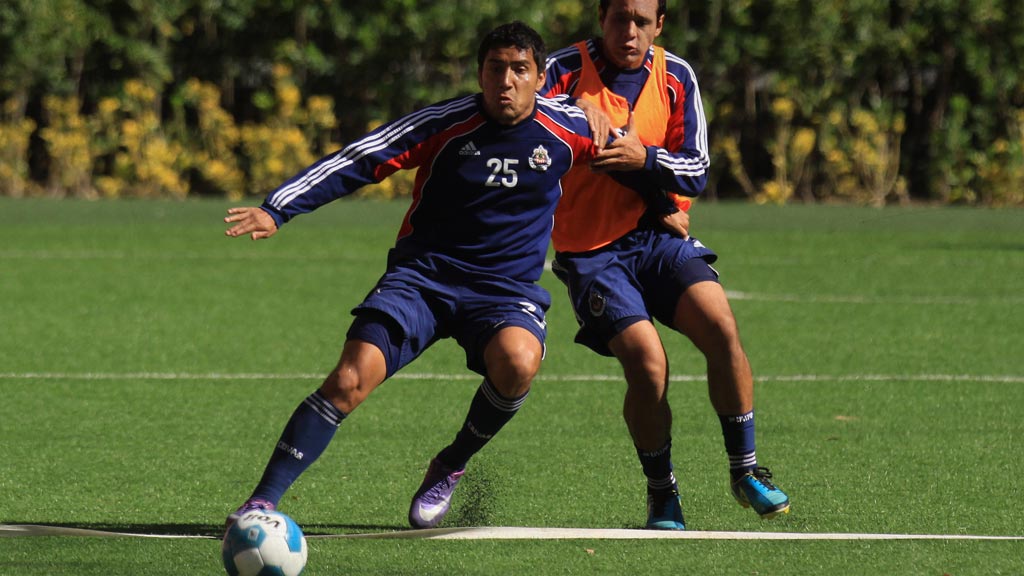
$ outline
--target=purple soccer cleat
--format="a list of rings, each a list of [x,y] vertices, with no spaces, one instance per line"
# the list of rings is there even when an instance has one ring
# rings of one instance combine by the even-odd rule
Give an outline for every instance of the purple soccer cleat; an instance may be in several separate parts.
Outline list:
[[[270,511],[274,511],[276,507],[274,503],[268,500],[261,498],[250,498],[240,507],[234,512],[228,515],[225,522],[225,530],[234,524],[242,515],[251,510],[261,509]]]
[[[431,461],[422,483],[414,495],[410,508],[408,517],[410,524],[413,528],[431,528],[437,526],[443,519],[450,507],[450,501],[452,494],[465,470],[454,470],[447,467],[435,458]]]

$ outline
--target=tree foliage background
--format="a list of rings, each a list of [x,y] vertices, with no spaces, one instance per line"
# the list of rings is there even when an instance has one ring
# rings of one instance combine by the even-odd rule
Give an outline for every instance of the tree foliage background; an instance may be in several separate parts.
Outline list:
[[[0,195],[117,196],[261,195],[305,165],[376,124],[437,100],[476,90],[476,47],[481,35],[496,25],[518,18],[540,30],[552,50],[597,33],[597,0],[447,0],[5,0],[0,10]],[[697,72],[709,125],[713,173],[707,194],[769,202],[840,200],[879,204],[917,199],[955,203],[1024,204],[1024,4],[1013,0],[708,0],[687,3],[671,0],[661,45],[688,60]],[[403,194],[408,183],[397,178],[374,193]]]

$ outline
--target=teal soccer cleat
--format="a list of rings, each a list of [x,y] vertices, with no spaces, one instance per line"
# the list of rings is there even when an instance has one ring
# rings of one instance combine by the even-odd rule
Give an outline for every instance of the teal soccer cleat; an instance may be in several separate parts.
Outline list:
[[[647,508],[648,516],[646,528],[658,530],[685,530],[685,523],[682,509],[680,493],[675,485],[670,490],[648,491],[647,500]]]
[[[759,467],[732,482],[731,491],[736,500],[745,508],[752,507],[757,514],[763,519],[771,519],[779,515],[788,513],[790,509],[790,502],[788,496],[771,482],[772,474],[768,468]]]

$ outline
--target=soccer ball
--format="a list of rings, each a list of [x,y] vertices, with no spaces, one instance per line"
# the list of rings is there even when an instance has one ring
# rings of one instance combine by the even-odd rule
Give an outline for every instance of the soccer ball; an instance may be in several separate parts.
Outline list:
[[[307,558],[307,545],[306,540],[299,526],[288,516],[279,512],[259,509],[246,512],[225,532],[222,545],[222,557],[225,569],[230,576],[298,576],[304,569]]]

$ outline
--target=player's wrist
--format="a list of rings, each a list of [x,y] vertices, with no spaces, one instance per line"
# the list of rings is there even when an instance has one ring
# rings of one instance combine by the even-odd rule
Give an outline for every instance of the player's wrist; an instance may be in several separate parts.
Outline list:
[[[657,146],[646,146],[646,154],[644,166],[644,171],[653,171],[656,169],[657,157],[659,149]]]
[[[266,202],[264,202],[260,207],[260,209],[267,213],[274,221],[277,228],[280,229],[283,224],[289,219],[284,213],[278,210]]]

